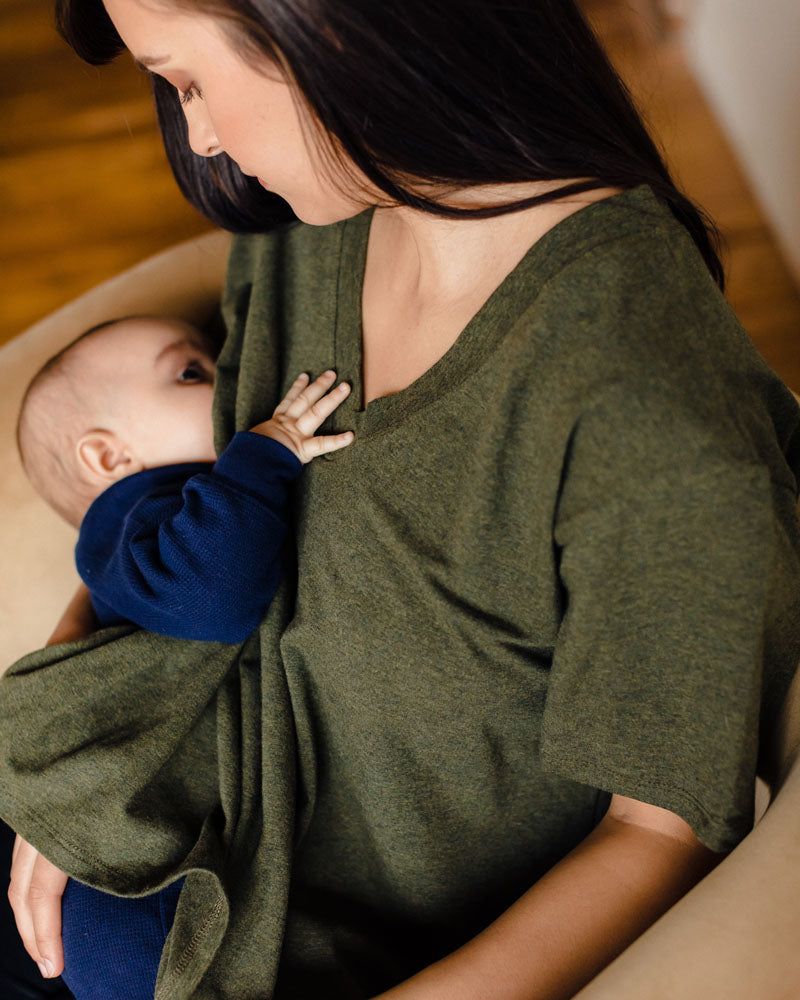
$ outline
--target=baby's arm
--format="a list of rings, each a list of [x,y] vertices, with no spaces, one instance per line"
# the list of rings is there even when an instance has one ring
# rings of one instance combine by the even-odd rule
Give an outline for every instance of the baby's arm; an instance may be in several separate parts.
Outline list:
[[[91,507],[82,524],[76,555],[79,572],[91,590],[95,607],[104,625],[126,619],[147,629],[181,638],[228,642],[242,642],[260,622],[279,585],[282,549],[286,532],[287,487],[311,458],[346,446],[352,439],[352,433],[316,437],[313,433],[348,393],[347,385],[328,392],[336,374],[326,373],[309,385],[306,375],[298,378],[271,418],[250,431],[238,433],[214,465],[157,467],[124,479],[105,492]]]
[[[586,839],[483,932],[459,950],[382,995],[376,1000],[567,1000],[647,928],[720,860],[700,843],[684,820],[667,810],[615,795],[605,818]]]

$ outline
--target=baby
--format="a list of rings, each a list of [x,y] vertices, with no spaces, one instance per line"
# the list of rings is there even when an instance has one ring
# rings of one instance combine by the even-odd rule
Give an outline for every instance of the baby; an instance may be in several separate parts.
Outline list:
[[[32,485],[55,510],[79,530],[75,559],[102,627],[127,621],[180,638],[241,642],[256,628],[279,584],[281,547],[286,533],[286,488],[311,458],[349,445],[353,433],[314,436],[317,429],[346,397],[350,389],[329,370],[313,382],[301,374],[268,420],[236,436],[218,459],[213,444],[212,417],[214,362],[204,335],[188,324],[168,318],[134,317],[95,326],[46,363],[27,388],[18,423],[18,443],[23,465]]]

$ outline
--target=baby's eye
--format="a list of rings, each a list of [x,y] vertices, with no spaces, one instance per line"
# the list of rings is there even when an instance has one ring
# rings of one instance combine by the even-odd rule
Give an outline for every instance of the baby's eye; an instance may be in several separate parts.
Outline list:
[[[212,381],[212,376],[200,362],[191,362],[182,369],[178,376],[178,381],[184,383],[207,382]]]

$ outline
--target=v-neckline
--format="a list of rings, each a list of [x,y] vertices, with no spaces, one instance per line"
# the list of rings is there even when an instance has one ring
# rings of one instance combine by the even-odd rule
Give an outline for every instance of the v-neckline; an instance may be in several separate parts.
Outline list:
[[[373,210],[367,211],[343,223],[336,295],[337,302],[334,329],[334,353],[336,370],[352,387],[351,395],[339,409],[339,419],[356,432],[358,439],[387,430],[458,386],[485,361],[533,303],[548,280],[576,255],[586,249],[598,227],[586,224],[595,221],[608,239],[609,227],[603,221],[609,212],[616,214],[631,208],[650,210],[660,207],[649,188],[640,186],[592,203],[565,218],[536,240],[513,269],[498,285],[461,331],[453,343],[437,361],[404,389],[373,399],[365,407],[363,385],[363,333],[362,314],[364,277]],[[588,230],[582,239],[579,235],[581,228]]]

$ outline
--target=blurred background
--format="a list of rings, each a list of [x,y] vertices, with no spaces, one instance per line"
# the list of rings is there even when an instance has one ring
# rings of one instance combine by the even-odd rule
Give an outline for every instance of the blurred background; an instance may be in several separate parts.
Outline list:
[[[664,151],[669,165],[686,191],[710,213],[724,233],[729,298],[762,354],[790,386],[800,392],[800,97],[800,73],[795,56],[800,46],[800,2],[793,0],[584,0],[584,7]],[[210,225],[183,201],[167,167],[156,128],[147,79],[126,56],[108,68],[84,66],[58,38],[52,25],[51,0],[0,0],[0,102],[4,132],[0,149],[0,344],[101,280],[164,247],[207,230]]]

